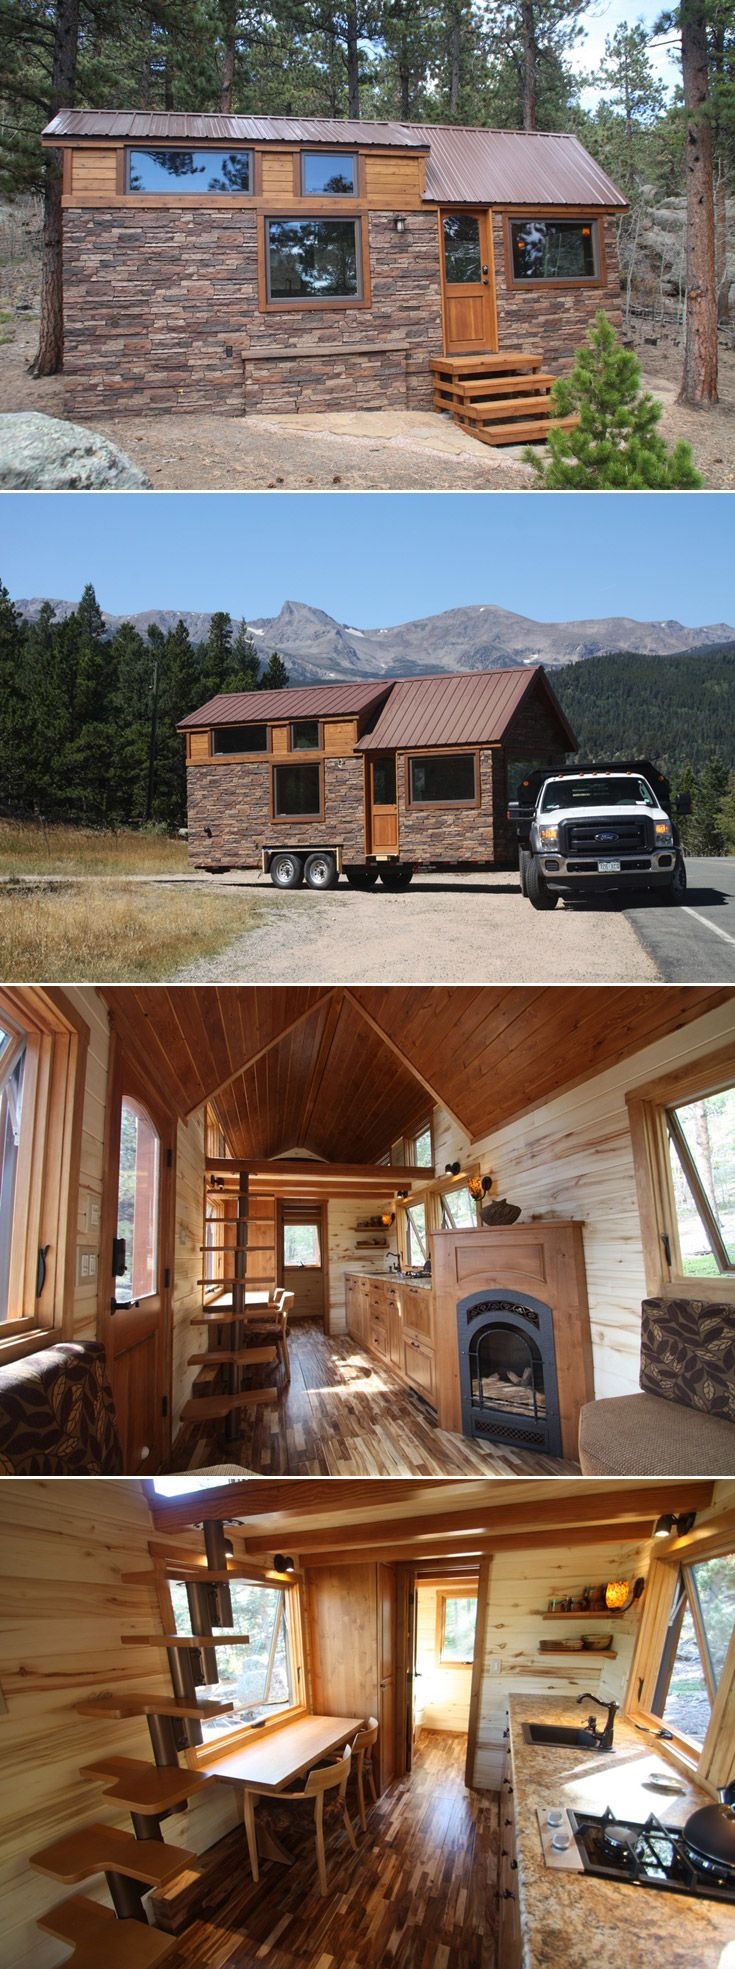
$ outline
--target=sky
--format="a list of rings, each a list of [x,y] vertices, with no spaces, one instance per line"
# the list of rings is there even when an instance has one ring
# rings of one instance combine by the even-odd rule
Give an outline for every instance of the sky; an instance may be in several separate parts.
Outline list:
[[[677,619],[688,627],[735,620],[732,495],[724,494],[316,494],[5,494],[0,502],[0,578],[14,600],[37,596],[76,601],[90,580],[105,611],[122,616],[153,608],[204,611],[222,609],[250,621],[277,615],[285,599],[309,603],[351,627],[385,627],[468,604],[492,604],[545,622],[624,615],[644,620]]]
[[[604,56],[605,42],[623,22],[631,26],[641,21],[649,33],[665,9],[665,0],[640,0],[640,5],[630,0],[594,0],[582,16],[586,36],[570,54],[570,64],[577,73],[594,73]],[[656,37],[649,51],[652,68],[670,96],[681,81],[680,47],[677,35],[673,33]],[[601,92],[593,87],[582,92],[583,108],[593,110]]]

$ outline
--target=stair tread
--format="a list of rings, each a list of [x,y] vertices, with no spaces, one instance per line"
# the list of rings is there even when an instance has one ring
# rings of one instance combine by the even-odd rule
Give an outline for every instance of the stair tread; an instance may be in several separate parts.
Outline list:
[[[103,1960],[106,1969],[151,1969],[175,1953],[179,1939],[131,1919],[118,1919],[112,1909],[80,1896],[72,1896],[37,1918],[38,1925],[45,1933],[74,1946],[74,1954],[67,1959],[74,1969],[99,1969]]]
[[[159,1634],[151,1636],[123,1635],[121,1639],[123,1644],[135,1646],[156,1646],[168,1648],[188,1648],[211,1647],[215,1645],[250,1645],[250,1636],[228,1631],[224,1631],[215,1635],[183,1635]]]
[[[220,1364],[257,1365],[271,1363],[278,1359],[278,1351],[275,1345],[259,1346],[234,1350],[230,1349],[216,1350],[196,1354],[188,1358],[187,1366],[216,1366]]]
[[[490,374],[494,368],[498,371],[508,368],[539,367],[543,359],[542,354],[532,354],[525,352],[488,352],[477,355],[469,354],[431,358],[429,363],[430,371],[434,373],[443,369],[453,374],[464,374],[469,370],[475,369],[479,373],[484,369]]]
[[[541,388],[550,388],[556,380],[556,374],[549,372],[537,371],[529,372],[525,371],[516,377],[510,374],[483,380],[458,380],[453,383],[434,382],[434,390],[460,402],[480,400],[485,396],[489,399],[503,393]]]
[[[213,1421],[225,1418],[236,1409],[250,1405],[278,1401],[280,1391],[274,1387],[247,1390],[236,1394],[208,1397],[193,1397],[182,1407],[181,1420],[187,1423]]]
[[[234,1702],[225,1700],[149,1696],[138,1692],[115,1695],[110,1691],[77,1703],[75,1707],[78,1714],[86,1717],[97,1718],[105,1716],[125,1721],[136,1716],[159,1715],[204,1720],[233,1710]]]
[[[529,413],[553,418],[553,409],[548,395],[539,397],[521,397],[499,400],[492,403],[469,406],[456,412],[457,421],[465,420],[475,423],[508,422],[512,416],[524,416]]]
[[[114,1755],[96,1760],[79,1768],[82,1778],[103,1782],[110,1781],[104,1792],[106,1796],[122,1804],[128,1810],[145,1814],[165,1811],[200,1791],[208,1781],[205,1775],[179,1766],[158,1767],[143,1760]]]
[[[155,1840],[137,1840],[132,1834],[96,1822],[64,1836],[30,1857],[30,1865],[36,1870],[67,1884],[73,1884],[101,1872],[114,1871],[147,1884],[163,1884],[182,1872],[200,1873],[196,1857],[186,1849]]]
[[[518,443],[547,437],[552,429],[574,428],[578,420],[574,417],[560,419],[543,417],[523,423],[500,426],[491,425],[488,429],[473,426],[471,434],[479,441],[489,444]]]
[[[258,1307],[252,1306],[241,1312],[235,1312],[230,1308],[218,1309],[191,1317],[190,1324],[194,1326],[216,1327],[217,1325],[232,1324],[239,1321],[246,1322],[263,1321],[269,1318],[269,1306],[265,1304]]]

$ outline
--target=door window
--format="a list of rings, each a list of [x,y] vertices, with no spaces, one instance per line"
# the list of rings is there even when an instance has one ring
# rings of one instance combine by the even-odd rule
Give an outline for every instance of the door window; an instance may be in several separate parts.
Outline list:
[[[321,1268],[321,1256],[319,1224],[315,1222],[284,1223],[283,1258],[284,1267],[308,1267],[317,1269]]]
[[[394,757],[383,758],[373,761],[373,799],[375,805],[395,806],[396,802],[396,766]]]
[[[132,1097],[125,1095],[122,1099],[117,1214],[116,1297],[120,1305],[153,1294],[157,1289],[160,1168],[160,1138],[146,1109]]]
[[[482,272],[479,220],[475,216],[464,214],[444,215],[443,225],[444,262],[446,282],[450,285],[481,282]]]

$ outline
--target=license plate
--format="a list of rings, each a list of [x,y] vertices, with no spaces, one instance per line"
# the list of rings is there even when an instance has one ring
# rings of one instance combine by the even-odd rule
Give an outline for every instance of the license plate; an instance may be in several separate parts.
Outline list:
[[[602,873],[616,873],[621,871],[621,864],[619,860],[600,860],[598,863],[598,871]]]

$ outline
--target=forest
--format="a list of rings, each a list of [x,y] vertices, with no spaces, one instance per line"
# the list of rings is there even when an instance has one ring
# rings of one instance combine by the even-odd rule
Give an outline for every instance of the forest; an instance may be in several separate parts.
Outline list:
[[[186,824],[185,748],[176,723],[218,692],[282,688],[290,682],[285,663],[275,651],[264,665],[244,624],[223,611],[213,614],[207,640],[194,645],[182,621],[167,634],[152,625],[146,637],[125,622],[110,636],[91,584],[85,588],[78,609],[56,621],[51,604],[43,605],[35,622],[24,621],[0,584],[0,816],[108,828],[128,826],[174,832]],[[686,846],[695,853],[735,852],[735,644],[668,658],[630,654],[595,657],[553,672],[553,686],[580,740],[581,758],[650,757],[669,774],[676,791],[691,790],[693,812],[685,824]]]
[[[680,8],[663,10],[651,37],[633,14],[609,35],[598,67],[584,68],[586,0],[273,0],[265,10],[241,0],[0,0],[0,196],[37,193],[44,202],[41,334],[34,373],[51,374],[61,366],[63,343],[61,299],[61,194],[58,153],[41,151],[38,135],[62,105],[411,120],[577,133],[631,201],[621,243],[624,270],[635,260],[641,212],[663,199],[686,196],[688,223],[685,261],[673,282],[679,306],[687,293],[683,400],[700,406],[717,400],[717,323],[728,315],[727,200],[735,165],[735,0],[683,0]],[[679,54],[682,84],[667,96],[652,61],[650,38]],[[589,82],[596,92],[591,109],[581,99]],[[654,277],[663,292],[664,262]]]

